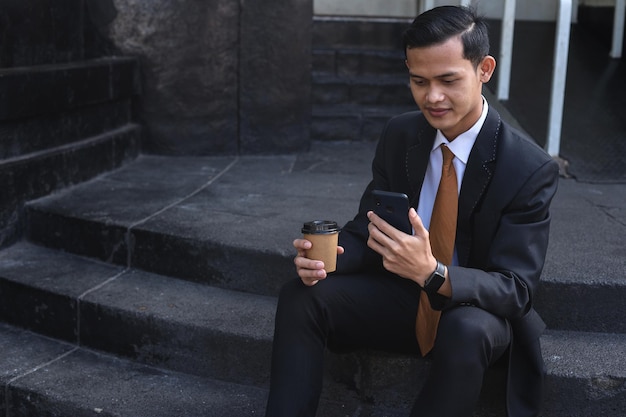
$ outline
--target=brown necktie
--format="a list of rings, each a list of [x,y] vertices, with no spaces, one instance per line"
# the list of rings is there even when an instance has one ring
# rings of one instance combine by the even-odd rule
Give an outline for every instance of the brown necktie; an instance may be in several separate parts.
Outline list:
[[[453,257],[458,207],[458,194],[456,173],[452,162],[454,155],[445,144],[441,148],[443,155],[442,173],[440,182],[433,207],[429,231],[431,247],[434,256],[445,265],[450,265]],[[424,357],[433,347],[441,312],[432,309],[426,291],[421,291],[416,323],[416,334],[421,353]]]

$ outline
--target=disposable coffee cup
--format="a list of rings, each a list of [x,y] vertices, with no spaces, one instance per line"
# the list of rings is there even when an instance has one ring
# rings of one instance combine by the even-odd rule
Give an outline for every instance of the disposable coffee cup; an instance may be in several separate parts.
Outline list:
[[[326,272],[332,272],[336,270],[337,252],[339,228],[336,222],[325,220],[317,220],[304,223],[302,230],[303,238],[312,242],[312,247],[306,251],[306,257],[313,260],[319,260],[323,262],[325,267]]]

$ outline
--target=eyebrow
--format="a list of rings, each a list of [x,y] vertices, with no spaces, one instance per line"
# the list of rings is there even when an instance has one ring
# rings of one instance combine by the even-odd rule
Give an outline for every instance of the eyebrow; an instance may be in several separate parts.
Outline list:
[[[441,74],[434,77],[436,79],[440,79],[457,76],[458,74],[458,72],[450,72],[442,74]],[[409,72],[410,77],[413,78],[427,78],[420,75]]]

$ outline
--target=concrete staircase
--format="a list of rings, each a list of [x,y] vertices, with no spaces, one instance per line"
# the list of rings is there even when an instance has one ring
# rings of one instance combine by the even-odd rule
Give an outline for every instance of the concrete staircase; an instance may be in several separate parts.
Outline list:
[[[345,222],[354,211],[365,182],[373,144],[316,144],[310,154],[268,157],[173,158],[146,156],[112,173],[28,204],[28,238],[0,252],[1,344],[0,376],[5,387],[2,406],[10,416],[84,416],[96,414],[115,416],[262,416],[265,401],[277,289],[285,280],[293,278],[291,240],[296,236],[303,220],[321,216]],[[624,223],[616,223],[609,207],[624,209],[623,185],[587,186],[564,180],[554,205],[554,227],[544,284],[536,304],[551,327],[542,340],[549,372],[545,416],[621,416],[626,408],[626,329],[624,323],[626,288],[622,259],[609,256],[623,250]],[[404,416],[428,364],[415,357],[373,352],[357,352],[343,355],[329,355],[326,386],[319,416]],[[502,394],[501,370],[490,373],[478,417],[503,415],[498,396]]]
[[[326,106],[318,99],[314,108],[314,129],[320,134],[310,152],[297,155],[230,157],[162,157],[145,155],[115,171],[27,204],[25,239],[0,252],[0,383],[0,412],[10,416],[78,417],[83,416],[263,416],[267,389],[276,294],[284,281],[294,279],[291,240],[298,235],[303,221],[326,217],[344,223],[355,213],[360,195],[367,182],[375,143],[365,139],[374,134],[366,103],[343,103],[344,113]],[[626,281],[623,240],[626,235],[626,186],[615,184],[595,185],[563,180],[554,204],[553,227],[543,286],[535,302],[550,328],[542,340],[548,371],[544,417],[621,416],[626,415]],[[366,351],[339,355],[329,353],[320,416],[405,416],[428,363],[416,357]],[[503,374],[497,369],[487,375],[486,389],[475,417],[502,416]],[[336,126],[359,126],[343,132],[362,132],[357,136],[333,135],[323,112],[336,116]],[[315,90],[321,85],[341,84],[336,76],[315,74]],[[348,53],[356,61],[389,56],[386,52]],[[377,118],[405,106],[373,112]],[[344,55],[317,51],[315,55]]]
[[[416,108],[410,92],[402,48],[400,43],[402,31],[409,22],[386,19],[353,19],[326,17],[319,17],[314,20],[313,33],[313,53],[312,96],[313,104],[311,137],[315,140],[373,141],[377,140],[386,122],[391,116]]]
[[[117,168],[134,159],[140,153],[141,127],[135,120],[134,100],[140,93],[138,61],[132,58],[111,56],[70,62],[36,64],[20,62],[20,66],[13,68],[0,68],[0,89],[2,100],[0,104],[0,247],[5,247],[19,237],[24,214],[23,206],[26,201],[49,194],[59,189],[88,180],[100,174]],[[72,22],[81,18],[71,17]]]

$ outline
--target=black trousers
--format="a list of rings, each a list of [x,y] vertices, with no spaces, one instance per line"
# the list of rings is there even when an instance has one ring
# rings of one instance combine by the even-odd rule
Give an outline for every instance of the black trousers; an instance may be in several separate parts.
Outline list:
[[[420,354],[415,335],[415,321],[421,288],[414,282],[392,275],[353,274],[349,275],[332,275],[311,287],[304,286],[299,279],[288,282],[281,290],[276,315],[272,358],[270,390],[265,417],[286,417],[315,416],[322,387],[324,349],[337,350],[368,348],[396,352]],[[511,340],[509,323],[505,320],[474,306],[460,306],[443,312],[440,322],[435,346],[429,355],[431,370],[422,390],[417,395],[411,417],[452,417],[471,416],[477,403],[486,369],[504,354]]]

